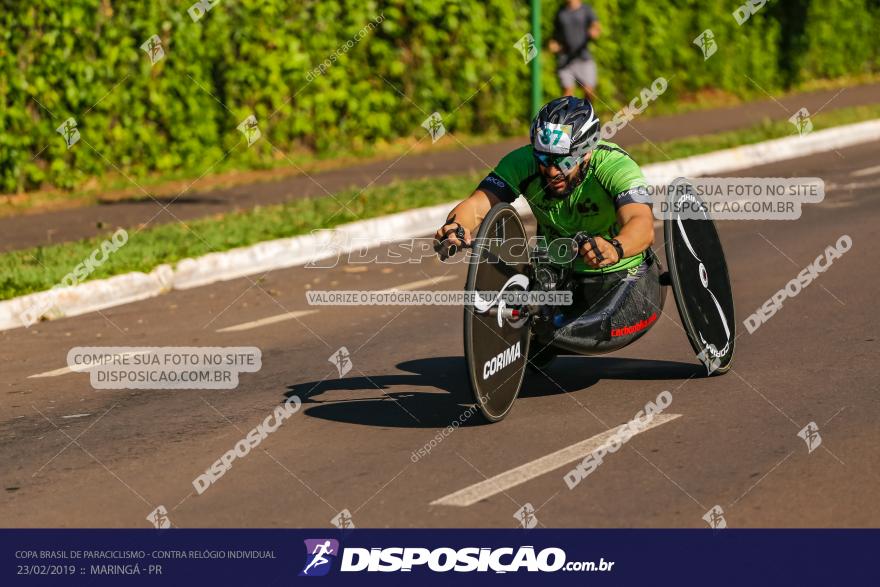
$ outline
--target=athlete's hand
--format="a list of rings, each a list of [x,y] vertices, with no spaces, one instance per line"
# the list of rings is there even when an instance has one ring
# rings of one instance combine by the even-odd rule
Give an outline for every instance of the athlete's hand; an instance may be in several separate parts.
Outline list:
[[[470,230],[460,225],[454,220],[443,225],[434,235],[435,243],[435,248],[442,261],[462,248],[462,245],[470,246],[472,241]],[[463,232],[463,238],[460,238],[456,233],[460,227]]]
[[[620,259],[617,251],[611,243],[601,237],[597,236],[592,238],[603,260],[599,261],[599,257],[592,247],[589,241],[585,241],[580,248],[579,252],[583,257],[586,264],[593,268],[597,268],[606,267],[617,263]]]

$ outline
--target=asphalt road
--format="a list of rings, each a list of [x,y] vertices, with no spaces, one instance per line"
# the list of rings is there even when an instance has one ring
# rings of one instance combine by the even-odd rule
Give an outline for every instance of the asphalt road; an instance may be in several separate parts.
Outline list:
[[[0,525],[15,527],[151,527],[145,517],[161,504],[175,527],[331,527],[331,519],[346,508],[357,527],[517,527],[516,511],[530,503],[539,524],[550,527],[706,527],[703,516],[717,504],[729,527],[880,526],[880,455],[876,294],[880,278],[875,260],[880,212],[878,144],[758,168],[743,176],[822,176],[828,191],[824,202],[807,206],[800,221],[719,222],[733,282],[740,330],[733,370],[722,377],[704,377],[680,326],[671,295],[662,318],[645,338],[620,352],[601,357],[561,357],[541,376],[527,375],[521,396],[508,419],[491,425],[467,414],[471,402],[462,357],[460,307],[324,307],[310,314],[227,332],[217,330],[309,308],[304,295],[307,289],[382,289],[445,276],[435,287],[456,290],[464,281],[464,265],[445,266],[434,260],[408,265],[341,265],[332,269],[294,268],[168,295],[94,314],[0,333],[0,476]],[[256,346],[262,350],[262,368],[230,391],[96,391],[85,373],[50,374],[64,366],[71,346]],[[571,491],[562,479],[572,463],[532,477],[530,464],[519,483],[469,505],[430,505],[436,500],[606,432],[627,421],[665,390],[673,396],[664,422],[635,436]],[[851,236],[853,248],[752,335],[740,322],[844,234]],[[191,483],[293,393],[303,399],[303,407],[199,496]],[[353,369],[342,377],[329,359],[343,345],[349,350]],[[814,421],[822,441],[811,453],[798,432]],[[441,439],[421,459],[412,456],[439,434]],[[442,433],[464,413],[462,425]]]

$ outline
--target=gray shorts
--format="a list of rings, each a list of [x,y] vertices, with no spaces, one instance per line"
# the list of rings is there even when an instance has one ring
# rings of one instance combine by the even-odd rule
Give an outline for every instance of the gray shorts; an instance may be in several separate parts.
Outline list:
[[[584,87],[595,88],[597,80],[597,69],[595,61],[591,59],[582,59],[578,58],[571,61],[564,66],[558,69],[557,73],[561,86],[565,89],[574,88],[576,83]]]

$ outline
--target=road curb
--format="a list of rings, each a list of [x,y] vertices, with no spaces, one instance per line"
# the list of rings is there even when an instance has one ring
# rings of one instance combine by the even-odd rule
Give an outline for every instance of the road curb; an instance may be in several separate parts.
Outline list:
[[[317,230],[311,234],[263,242],[250,246],[179,261],[176,266],[162,265],[147,273],[136,272],[88,282],[67,288],[58,288],[0,302],[0,331],[26,326],[22,316],[36,308],[50,308],[39,312],[41,318],[49,320],[88,313],[157,296],[175,289],[183,290],[322,260],[356,250],[432,233],[454,202],[446,203],[338,226],[330,230]],[[655,185],[665,184],[680,176],[692,177],[731,172],[880,139],[880,119],[813,132],[804,136],[792,136],[661,163],[646,165],[642,168],[648,180]],[[515,205],[522,214],[530,214],[529,206],[520,198]]]
[[[703,176],[741,170],[822,152],[826,152],[880,139],[880,119],[871,121],[841,126],[814,132],[803,136],[797,135],[708,153],[671,161],[643,166],[643,171],[650,182],[656,185],[666,184],[679,177]]]

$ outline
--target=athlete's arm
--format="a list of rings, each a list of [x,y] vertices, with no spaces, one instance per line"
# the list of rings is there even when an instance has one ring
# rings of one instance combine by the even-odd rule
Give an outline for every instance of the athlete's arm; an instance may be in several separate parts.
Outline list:
[[[650,206],[640,203],[629,203],[618,208],[617,213],[618,224],[621,228],[620,232],[615,237],[623,248],[623,258],[630,257],[642,252],[649,248],[654,242],[653,212]],[[597,236],[593,239],[603,258],[601,262],[597,261],[598,257],[592,249],[589,244],[585,244],[581,250],[587,264],[594,268],[604,267],[618,262],[621,258],[617,250],[609,241]]]
[[[435,233],[435,237],[439,242],[445,238],[452,245],[461,246],[461,240],[452,232],[445,236],[450,230],[454,231],[459,224],[465,230],[464,243],[470,245],[472,236],[476,231],[483,219],[493,206],[501,201],[498,197],[491,193],[477,189],[467,198],[455,206],[447,216],[447,222]]]
[[[470,245],[472,236],[492,207],[501,202],[511,203],[520,196],[519,185],[527,177],[536,171],[530,145],[515,150],[504,157],[498,164],[480,183],[472,194],[453,208],[447,216],[446,222],[435,234],[435,238],[439,241],[446,239],[449,244],[460,246],[462,241],[452,232],[460,225],[464,230],[464,242]]]
[[[647,190],[647,183],[639,167],[626,152],[614,145],[607,144],[599,147],[604,158],[595,166],[596,175],[600,183],[614,200],[618,225],[621,229],[615,236],[623,248],[622,257],[610,242],[600,236],[594,239],[603,258],[602,262],[597,262],[597,256],[588,245],[581,250],[587,264],[594,268],[604,267],[616,263],[622,258],[630,257],[641,253],[653,244],[654,238],[652,201]]]
[[[631,203],[621,206],[617,211],[618,224],[622,228],[616,237],[624,251],[624,257],[631,257],[648,249],[654,243],[654,220],[651,206],[641,203]]]

